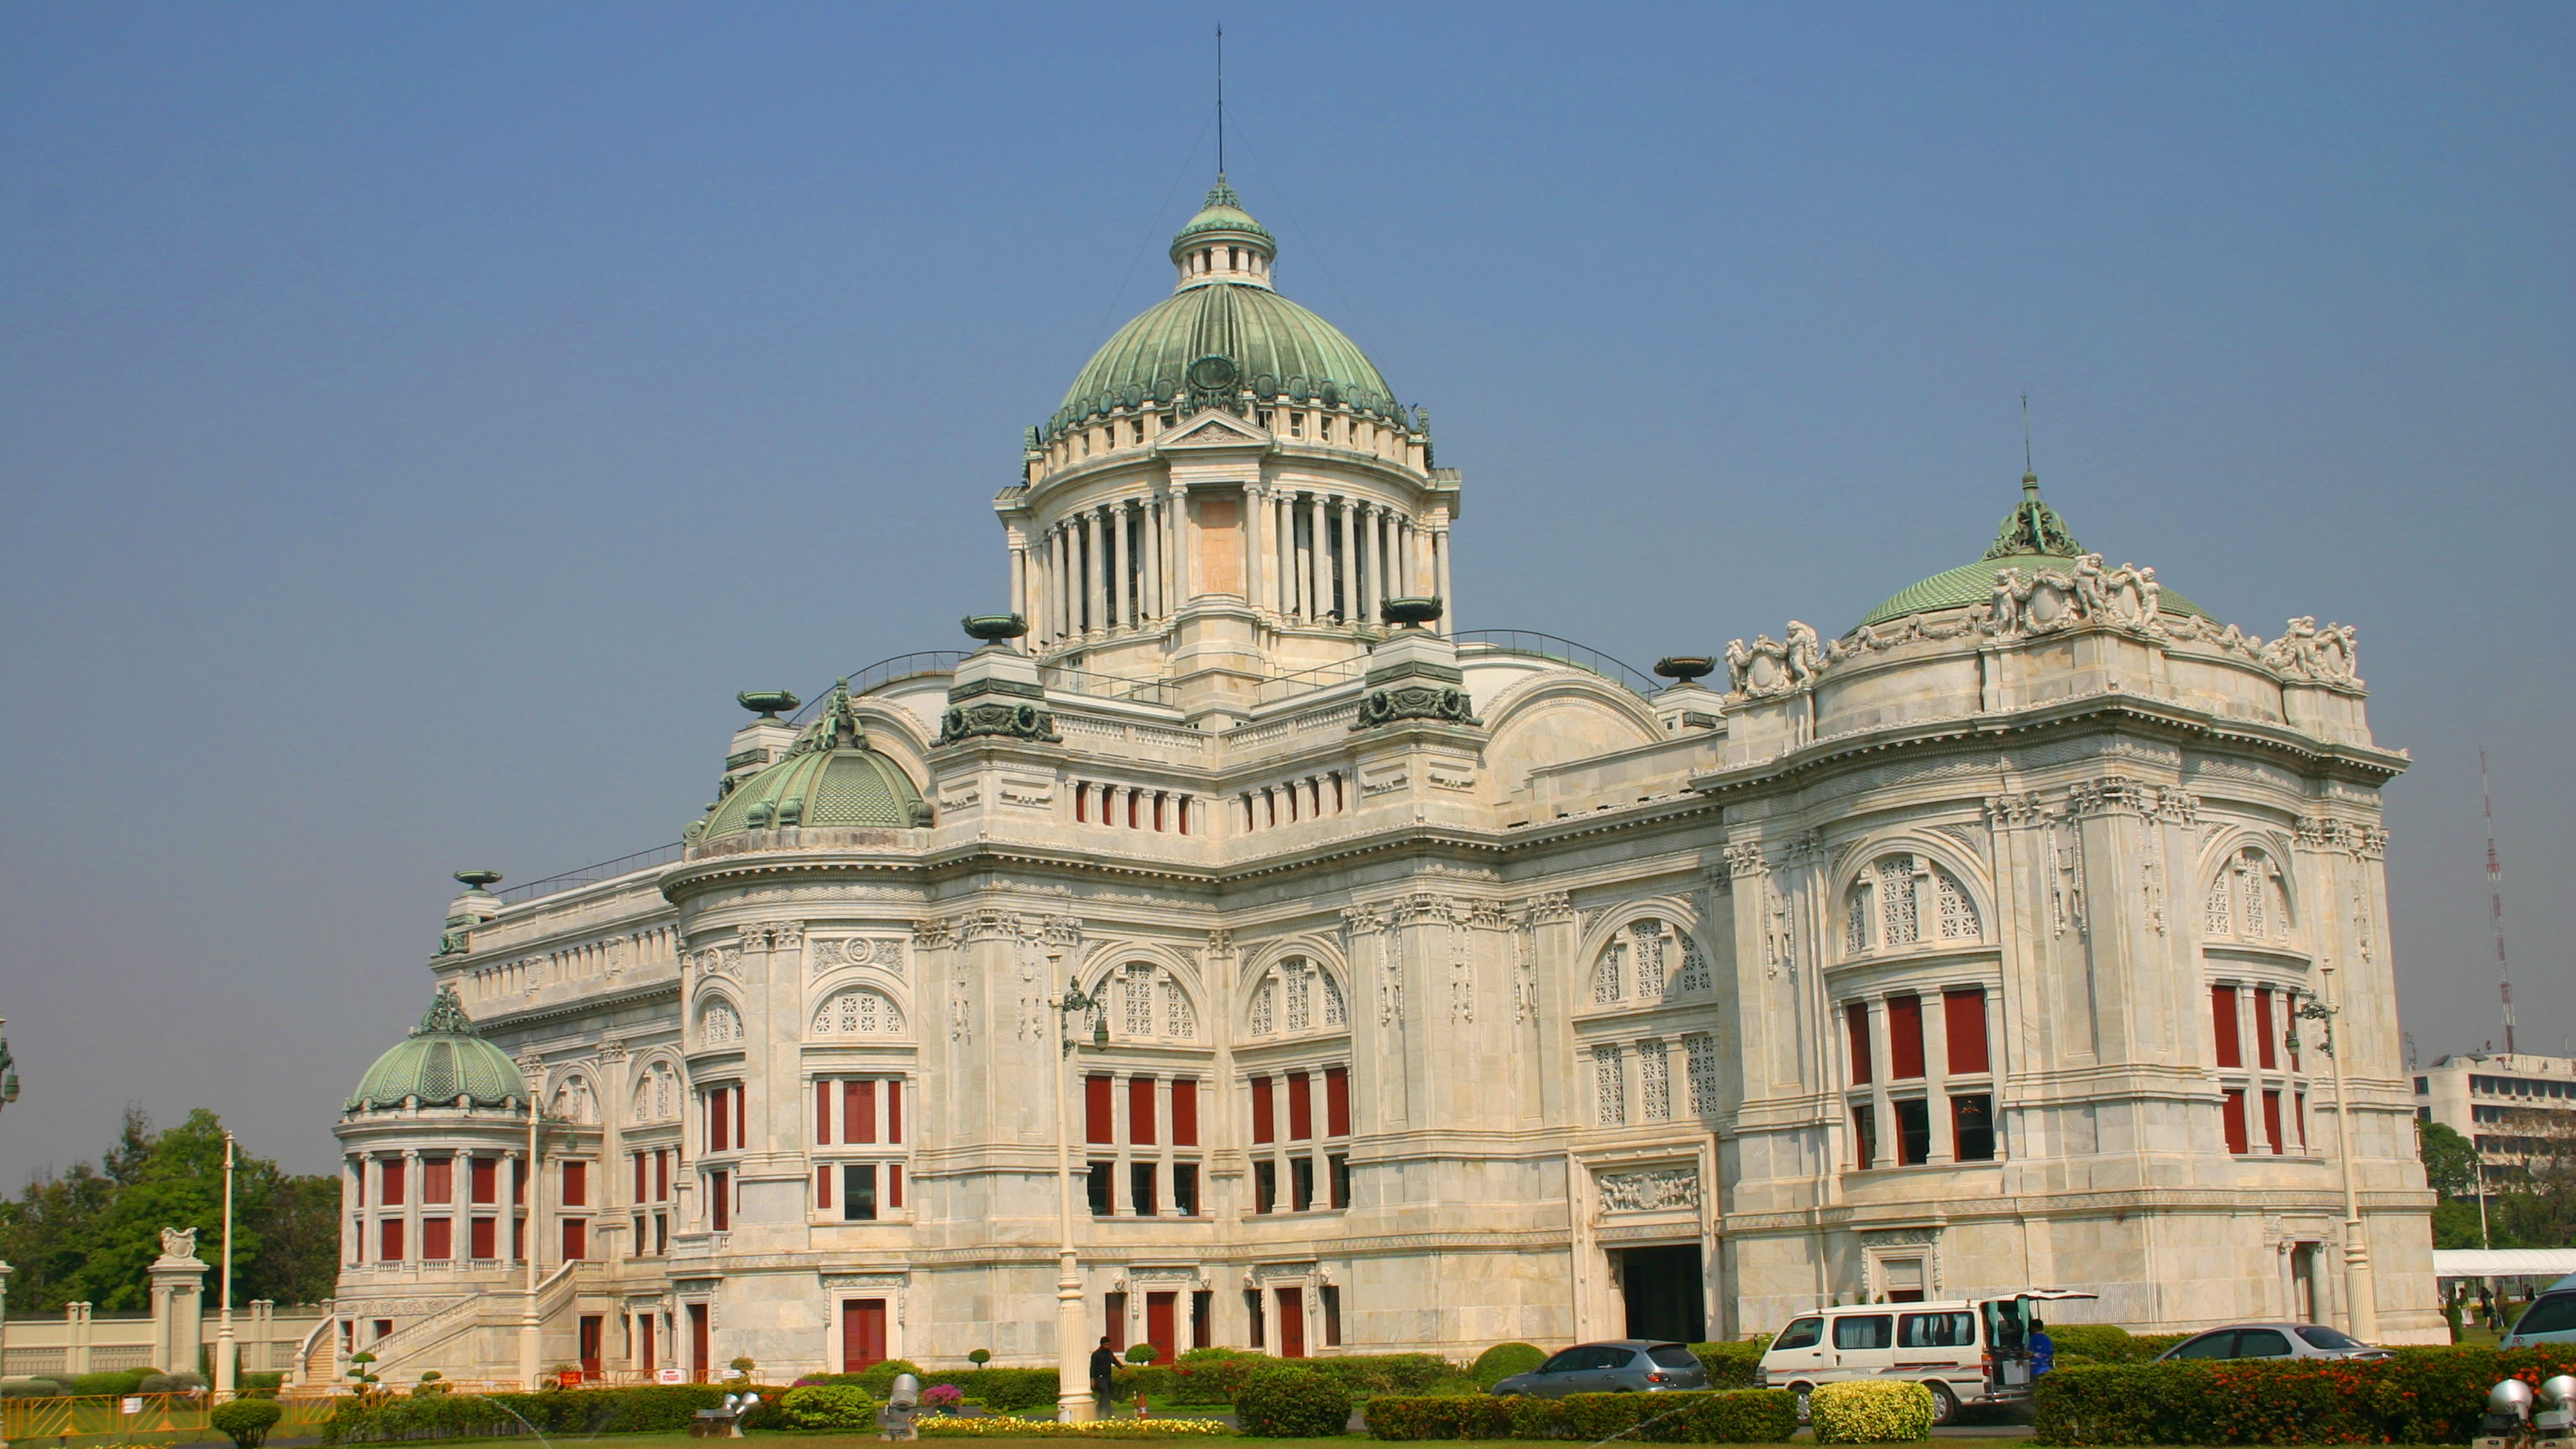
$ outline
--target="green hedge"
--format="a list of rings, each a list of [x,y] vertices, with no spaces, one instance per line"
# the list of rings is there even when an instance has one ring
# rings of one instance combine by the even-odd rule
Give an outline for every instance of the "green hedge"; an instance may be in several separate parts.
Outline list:
[[[1744,1340],[1690,1344],[1689,1349],[1700,1361],[1707,1374],[1709,1389],[1716,1390],[1750,1388],[1754,1383],[1754,1372],[1761,1358],[1768,1348],[1773,1334],[1759,1334]]]
[[[1511,1342],[1492,1346],[1479,1355],[1469,1372],[1477,1386],[1488,1390],[1501,1379],[1536,1369],[1548,1358],[1545,1351],[1529,1343]]]
[[[1817,1386],[1810,1394],[1809,1414],[1816,1444],[1924,1443],[1930,1439],[1936,1409],[1930,1390],[1919,1383],[1882,1379],[1838,1381]]]
[[[414,1438],[481,1437],[522,1433],[521,1419],[544,1433],[685,1432],[699,1409],[719,1407],[727,1393],[756,1392],[764,1402],[744,1422],[747,1428],[781,1427],[779,1402],[787,1391],[781,1387],[732,1384],[685,1384],[474,1395],[448,1393],[419,1396],[354,1396],[342,1401],[322,1431],[325,1445]]]
[[[1232,1401],[1241,1432],[1256,1437],[1291,1438],[1337,1437],[1345,1432],[1352,1407],[1351,1391],[1333,1377],[1311,1368],[1282,1363],[1255,1371],[1243,1380]]]
[[[131,1370],[88,1373],[72,1376],[68,1381],[75,1397],[125,1397],[141,1392],[141,1384],[147,1376],[157,1375],[159,1371],[154,1369]]]
[[[1479,1385],[1450,1361],[1430,1354],[1347,1355],[1291,1360],[1233,1350],[1193,1350],[1181,1355],[1177,1364],[1120,1369],[1113,1379],[1114,1394],[1123,1401],[1141,1394],[1152,1404],[1231,1404],[1248,1376],[1267,1368],[1290,1364],[1320,1374],[1355,1397],[1385,1394],[1474,1393]],[[974,1393],[971,1376],[943,1381],[956,1382],[970,1394]],[[1050,1376],[1047,1402],[1054,1400],[1053,1380]]]
[[[1364,1410],[1369,1433],[1381,1440],[1573,1439],[1589,1443],[1617,1436],[1630,1440],[1664,1443],[1776,1443],[1788,1439],[1797,1429],[1796,1397],[1783,1389],[1669,1393],[1581,1394],[1553,1400],[1528,1397],[1381,1397],[1370,1400]]]
[[[2372,1442],[2463,1444],[2475,1436],[2488,1388],[2506,1376],[2536,1383],[2554,1374],[2576,1372],[2576,1344],[2506,1351],[2464,1346],[2407,1348],[2382,1361],[2192,1361],[2064,1368],[2041,1377],[2034,1389],[2034,1439],[2048,1445],[2280,1445]]]
[[[273,1399],[243,1398],[215,1406],[209,1413],[209,1427],[226,1435],[238,1449],[260,1449],[267,1434],[283,1418],[283,1410]]]

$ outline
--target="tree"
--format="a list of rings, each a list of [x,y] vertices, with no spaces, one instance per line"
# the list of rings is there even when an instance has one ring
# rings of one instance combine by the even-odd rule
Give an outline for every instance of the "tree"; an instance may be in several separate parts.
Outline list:
[[[159,1255],[159,1231],[165,1227],[198,1229],[199,1255],[217,1266],[208,1289],[220,1282],[224,1134],[218,1117],[200,1108],[178,1126],[157,1134],[140,1108],[129,1106],[117,1141],[95,1168],[83,1162],[59,1176],[40,1174],[16,1201],[0,1201],[0,1257],[18,1268],[11,1299],[33,1313],[59,1312],[68,1301],[90,1300],[101,1313],[143,1312],[149,1307],[148,1265]],[[339,1186],[332,1178],[288,1176],[271,1161],[239,1152],[235,1166],[234,1269],[238,1301],[267,1297],[282,1303],[312,1302],[328,1296],[337,1270]]]
[[[2453,1128],[2438,1122],[2419,1122],[2419,1155],[2424,1165],[2429,1185],[2445,1198],[2473,1197],[2479,1189],[2477,1148]]]

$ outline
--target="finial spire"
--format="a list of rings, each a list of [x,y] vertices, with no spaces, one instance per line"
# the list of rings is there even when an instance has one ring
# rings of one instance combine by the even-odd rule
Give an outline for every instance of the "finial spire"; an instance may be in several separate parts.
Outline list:
[[[1223,68],[1223,30],[1220,24],[1215,30],[1216,58],[1216,119],[1218,174],[1221,186],[1226,172]]]
[[[2025,438],[2025,470],[2023,484],[2026,497],[2035,498],[2037,491],[2037,481],[2033,459],[2031,429],[2027,390],[2020,394],[2021,407]]]

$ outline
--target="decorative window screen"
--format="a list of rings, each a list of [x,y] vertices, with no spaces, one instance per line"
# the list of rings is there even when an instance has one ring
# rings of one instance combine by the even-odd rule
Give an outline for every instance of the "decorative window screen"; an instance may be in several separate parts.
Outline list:
[[[1276,1032],[1276,986],[1273,980],[1265,978],[1256,989],[1251,1010],[1250,1029],[1256,1035],[1267,1035]]]
[[[1624,1125],[1626,1121],[1625,1086],[1625,1063],[1622,1049],[1616,1045],[1603,1045],[1595,1049],[1597,1118],[1600,1125]]]
[[[1609,1005],[1618,1002],[1623,996],[1622,983],[1626,945],[1615,940],[1604,952],[1597,967],[1594,980],[1593,1001],[1595,1005]]]
[[[1674,989],[1679,992],[1709,991],[1713,989],[1713,976],[1706,958],[1698,947],[1692,934],[1687,929],[1676,929],[1674,935],[1681,957],[1680,970],[1674,981]]]
[[[1153,1035],[1154,968],[1144,963],[1133,963],[1126,967],[1121,986],[1125,1034],[1131,1037],[1149,1037]]]
[[[1635,988],[1640,997],[1660,997],[1665,991],[1665,971],[1663,923],[1658,920],[1646,919],[1634,923],[1629,930],[1635,961]]]
[[[1848,954],[1860,954],[1870,950],[1871,939],[1872,887],[1865,881],[1855,881],[1847,891],[1845,947]]]
[[[1719,1098],[1718,1059],[1714,1037],[1706,1033],[1694,1033],[1684,1037],[1689,1085],[1689,1108],[1694,1114],[1709,1115],[1717,1111]]]
[[[1878,866],[1882,943],[1891,948],[1916,942],[1919,937],[1913,856],[1900,853],[1883,859]]]
[[[1324,1002],[1324,1024],[1327,1030],[1347,1029],[1348,1025],[1348,1014],[1344,995],[1336,980],[1327,972],[1318,971],[1318,979]]]
[[[733,1042],[742,1037],[741,1018],[730,1004],[720,1001],[712,1001],[702,1009],[700,1024],[702,1043],[709,1046]]]
[[[1166,1035],[1181,1038],[1195,1038],[1198,1031],[1193,1007],[1187,994],[1179,982],[1166,975],[1162,983],[1166,1029]]]
[[[817,1035],[858,1035],[897,1034],[903,1030],[903,1021],[899,1010],[892,1001],[876,991],[865,989],[849,989],[836,994],[825,1002],[814,1018],[813,1033]]]
[[[1302,1032],[1311,1029],[1312,1015],[1311,965],[1300,958],[1283,963],[1281,974],[1286,998],[1286,1030],[1293,1032]]]
[[[1961,883],[1947,871],[1934,867],[1933,874],[1936,885],[1938,909],[1938,926],[1941,937],[1946,940],[1974,940],[1981,936],[1981,922],[1975,906]]]
[[[1648,1120],[1668,1120],[1672,1115],[1668,1052],[1664,1041],[1650,1040],[1639,1044],[1638,1051],[1643,1116]]]
[[[2205,898],[2205,932],[2212,935],[2232,935],[2231,885],[2232,875],[2229,869],[2223,868],[2212,880]]]

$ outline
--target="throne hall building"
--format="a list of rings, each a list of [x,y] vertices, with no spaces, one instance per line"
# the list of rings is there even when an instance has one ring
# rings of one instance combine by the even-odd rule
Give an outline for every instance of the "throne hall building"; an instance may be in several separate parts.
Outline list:
[[[2268,642],[2221,623],[2144,569],[2087,549],[2027,475],[1957,525],[1959,560],[1829,637],[1799,622],[1651,677],[1544,635],[1454,632],[1447,601],[1463,480],[1361,348],[1273,286],[1274,240],[1221,181],[1171,246],[1177,287],[1100,346],[996,499],[1012,610],[972,653],[903,656],[805,705],[773,693],[719,751],[715,800],[673,847],[496,894],[472,871],[432,962],[434,1004],[344,1102],[344,1259],[333,1323],[306,1348],[314,1377],[366,1348],[385,1378],[507,1379],[570,1362],[612,1377],[757,1362],[763,1379],[879,1361],[1057,1363],[1059,1133],[1067,1139],[1085,1335],[1296,1355],[1744,1335],[1821,1304],[2069,1287],[2101,1295],[2065,1314],[2167,1332],[2250,1318],[2321,1319],[2391,1342],[2442,1338],[2389,949],[2380,790],[2407,762],[2371,737],[2350,629],[2299,618]]]

